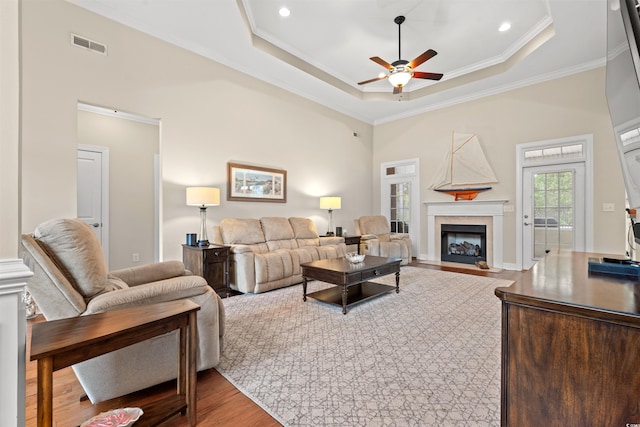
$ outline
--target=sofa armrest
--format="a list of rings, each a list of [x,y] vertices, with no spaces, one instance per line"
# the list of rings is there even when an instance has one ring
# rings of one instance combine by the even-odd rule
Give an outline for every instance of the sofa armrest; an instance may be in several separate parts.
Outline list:
[[[320,237],[319,238],[319,245],[321,246],[332,245],[336,245],[342,243],[344,243],[344,239],[343,237],[333,236],[322,236]]]
[[[185,268],[184,264],[180,261],[164,261],[166,262],[153,263],[140,266],[112,271],[109,274],[123,280],[129,286],[136,286],[184,275],[190,273]]]
[[[381,244],[379,239],[375,238],[370,240],[361,241],[360,248],[360,252],[367,255],[380,256],[380,246]]]
[[[210,288],[205,279],[199,276],[182,276],[123,289],[109,292],[94,297],[87,305],[87,309],[82,315],[90,314],[143,305],[182,299],[206,293]]]
[[[403,240],[411,237],[410,236],[410,235],[406,233],[392,233],[388,236],[390,236],[390,240]]]
[[[252,248],[248,245],[240,244],[236,244],[238,245],[231,245],[230,248],[230,252],[234,254],[239,254],[253,252]]]
[[[361,241],[368,240],[378,239],[378,236],[374,234],[365,234],[360,236]]]

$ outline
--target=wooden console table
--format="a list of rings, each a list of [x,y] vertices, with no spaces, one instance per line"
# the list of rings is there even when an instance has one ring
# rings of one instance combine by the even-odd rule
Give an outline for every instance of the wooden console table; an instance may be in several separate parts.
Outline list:
[[[34,324],[32,331],[30,360],[37,360],[37,423],[39,427],[51,427],[53,422],[52,409],[52,394],[53,372],[83,361],[172,331],[176,329],[180,329],[177,393],[143,408],[144,414],[136,423],[136,427],[156,425],[178,413],[186,413],[191,426],[196,426],[196,374],[197,332],[196,313],[201,307],[189,300],[180,300],[131,308]]]
[[[640,283],[620,276],[588,273],[588,258],[603,255],[566,252],[547,256],[510,287],[496,288],[495,293],[502,301],[502,369],[501,426],[615,426],[636,425],[640,424],[640,408],[638,401],[640,394]]]

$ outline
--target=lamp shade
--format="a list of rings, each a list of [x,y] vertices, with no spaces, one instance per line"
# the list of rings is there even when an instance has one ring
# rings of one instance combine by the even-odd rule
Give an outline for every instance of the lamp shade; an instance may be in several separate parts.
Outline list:
[[[332,196],[330,197],[321,197],[320,200],[320,208],[322,209],[326,209],[330,210],[335,209],[341,209],[341,197],[336,197]]]
[[[186,190],[186,204],[190,206],[198,206],[203,207],[212,206],[216,206],[220,205],[220,192],[219,188],[207,187],[188,187]]]

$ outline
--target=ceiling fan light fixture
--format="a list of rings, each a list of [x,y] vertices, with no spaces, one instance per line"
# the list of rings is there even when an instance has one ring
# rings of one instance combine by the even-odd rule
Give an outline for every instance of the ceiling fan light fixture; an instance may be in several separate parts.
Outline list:
[[[392,86],[397,87],[402,87],[406,85],[412,77],[412,73],[409,70],[403,69],[391,73],[388,79]]]
[[[400,26],[405,20],[405,16],[398,16],[393,20],[398,26],[398,55],[399,59],[390,64],[382,58],[375,56],[369,58],[369,59],[385,68],[389,74],[379,74],[378,77],[356,83],[362,85],[376,82],[383,79],[387,79],[394,88],[392,93],[397,94],[402,94],[402,88],[413,78],[435,80],[440,80],[444,75],[440,73],[413,71],[414,69],[433,57],[438,54],[435,50],[429,49],[418,56],[411,61],[403,60],[401,54],[401,39]]]

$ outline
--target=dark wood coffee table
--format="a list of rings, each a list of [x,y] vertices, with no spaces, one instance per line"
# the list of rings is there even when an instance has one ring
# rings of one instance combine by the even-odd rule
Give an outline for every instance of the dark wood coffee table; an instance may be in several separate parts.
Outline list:
[[[367,255],[362,263],[354,264],[348,262],[344,257],[321,260],[301,264],[303,277],[303,302],[308,296],[317,300],[342,307],[343,314],[347,314],[347,307],[389,292],[395,288],[396,293],[399,293],[400,259],[371,256]],[[307,295],[307,280],[320,280],[337,286],[312,293]],[[396,287],[377,283],[367,281],[376,277],[381,277],[395,272]]]

